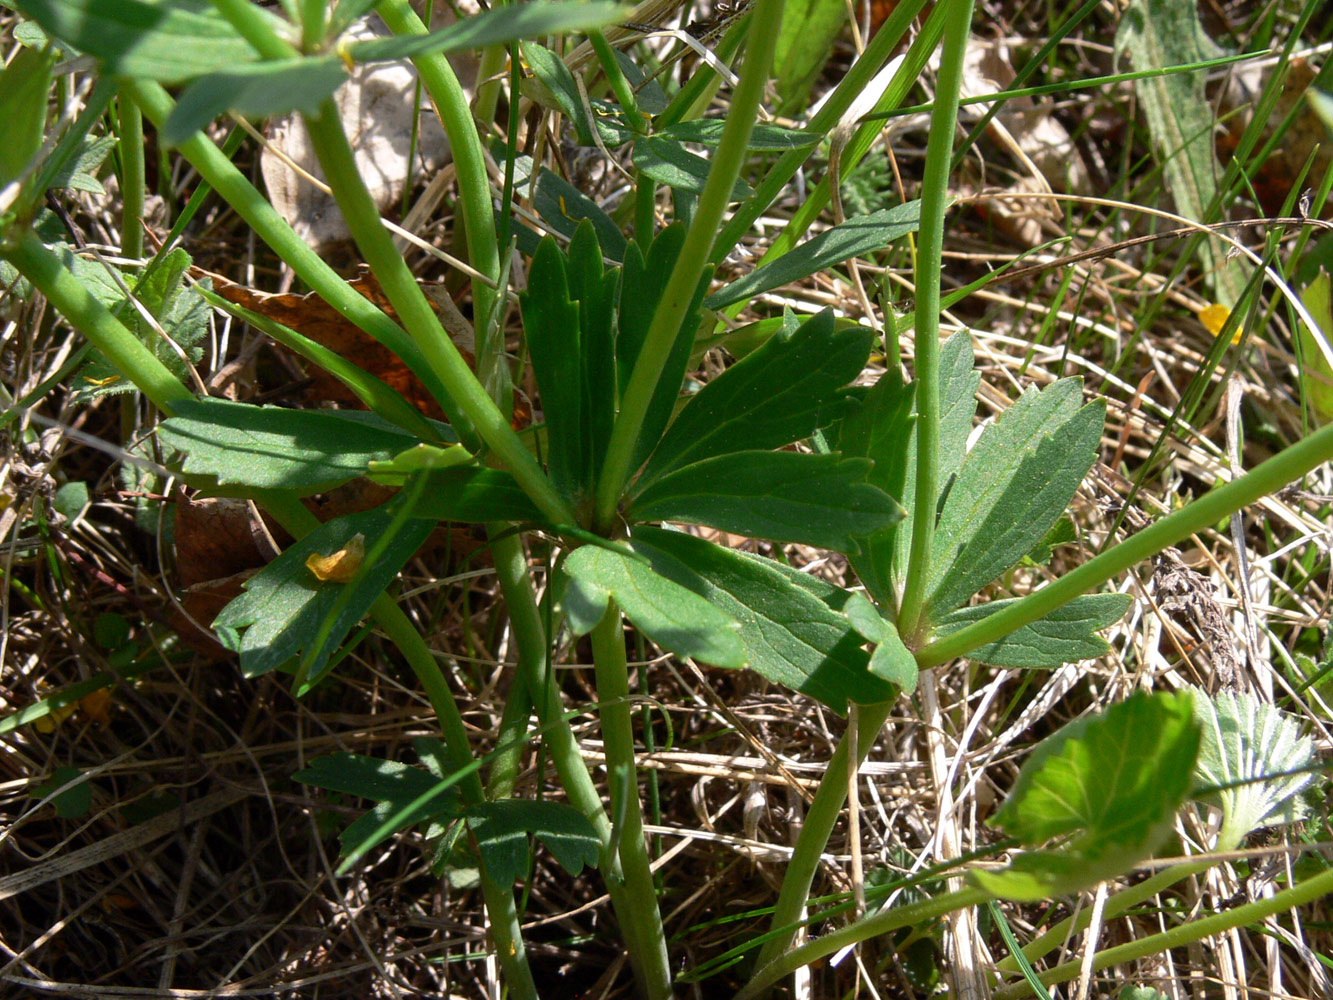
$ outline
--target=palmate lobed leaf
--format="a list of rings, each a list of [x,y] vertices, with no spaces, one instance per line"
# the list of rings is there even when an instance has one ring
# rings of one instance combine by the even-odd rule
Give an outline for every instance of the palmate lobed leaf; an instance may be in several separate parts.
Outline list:
[[[864,328],[836,329],[832,313],[826,311],[807,321],[790,335],[778,335],[712,380],[689,401],[667,429],[635,487],[639,492],[665,473],[708,458],[737,452],[778,448],[804,438],[841,415],[844,405],[842,389],[858,375],[869,355],[872,333]]]
[[[736,668],[746,665],[746,650],[738,635],[739,625],[728,613],[691,590],[656,572],[646,559],[595,545],[586,545],[572,553],[562,565],[571,580],[563,599],[565,614],[575,634],[585,634],[595,628],[606,613],[609,600],[614,600],[626,617],[654,643],[677,654],[694,657],[716,666]]]
[[[653,570],[697,594],[741,624],[740,636],[748,667],[768,679],[814,698],[842,714],[850,701],[867,705],[892,699],[900,693],[894,685],[868,672],[869,654],[864,650],[862,637],[853,630],[842,610],[849,592],[768,559],[749,556],[680,532],[644,526],[635,529],[631,545],[650,560]]]
[[[866,459],[845,459],[835,453],[819,455],[777,451],[744,451],[695,462],[659,478],[636,499],[626,516],[638,521],[671,520],[707,525],[721,530],[778,541],[806,544],[842,552],[857,552],[860,539],[902,516],[901,508],[889,495],[864,481],[871,465]]]
[[[501,887],[511,886],[527,873],[530,857],[528,836],[533,835],[544,843],[555,858],[570,875],[578,875],[584,867],[594,867],[598,864],[601,842],[591,822],[574,807],[562,802],[509,799],[478,804],[467,808],[464,817],[477,842],[489,878]]]
[[[1038,746],[1024,765],[1003,806],[989,822],[1027,845],[1038,845],[1058,836],[1072,838],[1058,851],[1031,851],[1018,855],[1009,869],[972,872],[974,882],[1004,898],[1031,900],[1072,892],[1118,874],[1149,855],[1169,830],[1175,814],[1190,791],[1200,744],[1200,729],[1193,710],[1190,692],[1137,694],[1099,714],[1072,722]]]

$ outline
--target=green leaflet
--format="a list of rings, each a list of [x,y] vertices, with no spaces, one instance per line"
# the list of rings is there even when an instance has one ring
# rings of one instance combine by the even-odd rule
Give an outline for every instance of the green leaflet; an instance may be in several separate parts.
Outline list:
[[[945,500],[937,526],[930,583],[929,617],[935,619],[961,604],[1036,548],[1066,508],[1097,456],[1104,420],[1104,404],[1094,403],[1080,409],[1081,379],[1064,379],[1043,390],[1029,390],[986,431],[966,458]]]
[[[412,517],[433,521],[452,521],[478,523],[501,521],[543,523],[544,519],[539,510],[508,472],[496,469],[463,466],[432,472],[422,496],[413,504]]]
[[[209,0],[12,0],[12,5],[43,28],[48,35],[104,62],[109,74],[150,79],[166,84],[177,83],[205,73],[253,61],[257,58],[253,49],[215,9]]]
[[[1042,619],[1024,626],[995,642],[976,648],[966,655],[971,660],[996,666],[1033,668],[1052,667],[1104,655],[1111,648],[1097,633],[1120,619],[1132,604],[1132,598],[1124,594],[1092,594],[1077,597]],[[1015,600],[998,600],[949,612],[935,627],[934,637],[941,637],[982,619],[1011,604]]]
[[[917,230],[920,219],[920,203],[913,201],[844,222],[784,254],[710,296],[705,303],[707,308],[716,310],[808,276],[860,255],[887,247],[893,241]]]
[[[760,123],[753,126],[747,148],[754,152],[780,152],[789,150],[809,148],[819,142],[823,136],[814,132]],[[724,119],[690,119],[670,126],[655,133],[658,138],[709,145],[715,145],[719,142],[726,123]]]
[[[844,610],[850,623],[862,637],[877,645],[869,664],[869,669],[872,674],[892,683],[905,693],[915,690],[919,676],[919,670],[914,657],[902,641],[894,623],[883,617],[871,601],[862,592],[854,592],[846,602]]]
[[[640,490],[665,473],[703,459],[736,452],[777,448],[804,438],[840,415],[844,404],[841,389],[857,376],[869,355],[871,332],[865,328],[836,329],[832,314],[826,311],[807,321],[791,335],[777,335],[710,382],[688,402],[666,432],[636,486]]]
[[[212,623],[222,643],[240,654],[242,672],[251,677],[272,671],[305,649],[308,661],[301,666],[308,687],[317,683],[327,668],[335,647],[364,615],[434,528],[434,521],[411,518],[401,525],[385,550],[374,559],[368,558],[354,578],[346,583],[320,582],[305,564],[311,554],[329,555],[339,550],[356,534],[364,535],[368,552],[388,532],[394,519],[394,501],[380,508],[343,517],[320,526],[289,548],[245,583],[245,592],[229,603]]]
[[[362,853],[392,833],[419,822],[440,820],[454,815],[458,805],[456,791],[445,787],[438,776],[421,767],[347,752],[341,752],[313,759],[307,767],[293,775],[294,779],[308,785],[373,801],[377,804],[368,812],[346,827],[339,836],[343,857]]]
[[[203,477],[224,487],[234,485],[260,489],[293,489],[304,495],[319,492],[364,474],[371,460],[386,461],[417,443],[415,439],[373,414],[354,411],[299,411],[275,407],[263,407],[217,399],[199,399],[176,404],[176,415],[160,424],[157,432],[166,446],[186,453],[183,470],[192,477]]]
[[[738,635],[738,623],[726,612],[690,590],[657,573],[646,560],[594,545],[586,545],[572,553],[562,564],[571,581],[564,598],[564,609],[572,630],[581,635],[591,631],[605,615],[609,599],[614,600],[630,621],[658,646],[684,656],[690,656],[721,667],[740,667],[746,665],[746,650]]]
[[[41,146],[46,120],[48,91],[55,55],[28,48],[21,48],[0,75],[0,127],[3,131],[3,140],[0,144],[0,189],[21,177]]]
[[[673,190],[699,194],[703,191],[711,164],[706,158],[686,150],[677,142],[656,135],[636,139],[633,158],[635,168],[654,180],[669,187]],[[754,192],[742,178],[738,178],[732,190],[732,200],[737,201],[750,197]]]
[[[1316,423],[1323,424],[1333,421],[1333,371],[1325,357],[1316,338],[1322,336],[1313,331],[1303,322],[1298,322],[1298,336],[1301,352],[1300,382]],[[1315,320],[1321,326],[1324,339],[1333,336],[1333,298],[1329,271],[1322,269],[1300,291],[1302,302]]]
[[[1073,892],[1119,874],[1149,855],[1168,832],[1176,812],[1189,793],[1201,739],[1189,691],[1175,694],[1137,694],[1099,714],[1071,723],[1037,747],[1023,767],[1009,796],[989,823],[1030,846],[1058,837],[1069,838],[1059,851],[1031,851],[1018,855],[1008,868],[997,870],[974,869],[970,876],[979,886],[1004,898],[1033,901]]]
[[[869,672],[862,637],[853,631],[841,610],[849,592],[769,560],[745,555],[683,533],[641,526],[634,531],[633,546],[650,560],[654,570],[695,592],[739,623],[748,667],[768,679],[819,700],[836,711],[845,712],[848,701],[865,704],[895,699],[899,691],[893,685]]]
[[[784,7],[782,25],[775,54],[774,71],[780,114],[792,114],[802,110],[813,83],[827,62],[832,45],[844,27],[849,9],[844,0],[788,0]]]
[[[294,110],[310,115],[317,114],[321,106],[348,77],[347,67],[336,55],[246,63],[198,77],[184,91],[164,124],[161,138],[169,145],[179,145],[225,112],[231,111],[255,118],[264,118]]]
[[[638,497],[628,515],[637,521],[674,520],[706,525],[753,537],[807,544],[843,552],[859,551],[859,539],[901,517],[901,509],[890,496],[865,481],[871,463],[864,459],[844,459],[836,454],[819,455],[768,451],[745,451],[695,462],[659,478]]]
[[[534,835],[544,842],[555,858],[570,875],[578,875],[584,867],[597,867],[601,842],[590,821],[575,808],[563,802],[508,799],[477,804],[466,809],[463,815],[476,840],[489,878],[502,887],[511,886],[527,873],[530,856],[528,836]]]

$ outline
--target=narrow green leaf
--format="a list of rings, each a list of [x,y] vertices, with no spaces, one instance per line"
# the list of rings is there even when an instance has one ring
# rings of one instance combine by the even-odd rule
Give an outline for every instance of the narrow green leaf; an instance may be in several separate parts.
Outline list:
[[[1100,401],[1079,409],[1081,379],[1064,379],[1043,390],[1029,390],[986,431],[966,459],[945,500],[938,523],[930,583],[929,616],[934,620],[960,605],[1035,548],[1065,510],[1098,455],[1106,408]]]
[[[1122,618],[1132,604],[1132,597],[1124,594],[1092,594],[1078,597],[1041,619],[1021,628],[998,641],[974,649],[966,655],[971,660],[996,666],[1037,668],[1057,666],[1103,656],[1111,648],[1097,633]],[[936,626],[934,634],[937,638],[958,630],[1001,610],[1015,600],[998,600],[949,612]]]
[[[0,75],[0,127],[3,131],[0,147],[0,189],[21,176],[41,146],[45,126],[51,70],[55,61],[55,54],[21,47]]]
[[[554,240],[549,237],[542,242],[530,268],[528,291],[520,297],[526,339],[539,392],[546,429],[545,442],[547,466],[553,482],[568,497],[576,496],[584,484],[583,383],[579,307],[570,299],[565,260]]]
[[[590,821],[574,807],[562,802],[509,799],[478,804],[468,808],[464,814],[469,827],[476,838],[489,878],[502,887],[511,886],[527,873],[529,860],[528,835],[534,835],[547,845],[553,856],[570,875],[578,875],[584,867],[596,867],[599,858],[600,840]]]
[[[707,181],[711,162],[700,155],[685,150],[678,142],[658,136],[640,137],[635,144],[633,159],[635,168],[652,179],[676,191],[701,194]],[[750,197],[754,192],[742,178],[737,178],[732,190],[731,199],[737,201]]]
[[[84,136],[74,154],[52,175],[49,186],[53,189],[64,188],[101,195],[106,191],[94,175],[117,144],[114,136]]]
[[[374,415],[357,411],[300,411],[275,407],[263,407],[217,399],[200,399],[176,404],[176,415],[159,425],[158,434],[166,446],[186,453],[183,469],[190,476],[208,477],[221,486],[236,485],[264,489],[290,489],[305,494],[319,492],[364,474],[370,461],[386,461],[417,443],[412,437]]]
[[[804,110],[806,99],[815,80],[827,62],[834,42],[844,29],[848,8],[844,0],[787,0],[774,58],[774,73],[781,114],[791,114]]]
[[[119,76],[151,79],[165,84],[176,83],[215,70],[255,61],[255,51],[214,8],[208,0],[12,0],[12,5],[43,28],[51,36],[104,62],[109,73]]]
[[[746,148],[753,152],[776,152],[808,148],[818,143],[823,137],[815,132],[761,123],[754,125]],[[714,146],[719,143],[726,123],[724,119],[693,119],[678,123],[655,133],[658,138],[679,142],[688,142]]]
[[[594,545],[585,545],[566,558],[564,568],[572,580],[566,595],[567,613],[570,605],[605,609],[608,594],[631,622],[658,646],[681,655],[690,656],[721,667],[737,668],[746,665],[745,649],[738,634],[738,624],[724,609],[720,609],[690,590],[657,573],[647,561]],[[601,615],[589,623],[586,615],[576,617],[587,631],[596,625]]]
[[[715,456],[741,451],[775,449],[804,438],[837,418],[845,407],[840,389],[857,377],[868,356],[873,334],[866,328],[836,329],[832,313],[826,311],[806,322],[792,335],[775,337],[711,381],[689,401],[666,432],[637,485],[641,489],[663,473]]]
[[[693,536],[657,528],[641,527],[634,529],[633,547],[648,557],[657,571],[696,593],[741,624],[740,637],[749,667],[764,677],[814,698],[836,711],[845,712],[849,701],[865,704],[881,702],[897,697],[897,688],[868,671],[869,656],[841,609],[850,594],[832,585],[769,560],[729,550]]]
[[[317,115],[321,106],[348,77],[346,67],[338,57],[332,55],[288,60],[275,60],[236,66],[204,75],[194,80],[181,94],[162,129],[162,140],[170,145],[179,145],[225,112],[230,111],[258,119],[295,110],[308,115]]]
[[[1212,105],[1205,92],[1205,70],[1137,79],[1133,85],[1142,105],[1154,144],[1158,149],[1168,187],[1178,213],[1197,222],[1215,222],[1217,217],[1205,217],[1217,194],[1218,167],[1214,142],[1215,123]],[[1115,37],[1116,52],[1128,50],[1135,70],[1147,70],[1202,62],[1223,55],[1222,49],[1204,32],[1194,0],[1132,0],[1122,13]],[[1245,283],[1243,273],[1226,258],[1222,247],[1210,239],[1200,244],[1206,265],[1205,274],[1217,301],[1229,308],[1235,306]]]
[[[1316,759],[1312,739],[1301,735],[1298,719],[1253,696],[1224,692],[1212,698],[1198,692],[1195,696],[1195,712],[1202,731],[1202,742],[1194,774],[1195,798],[1221,808],[1224,818],[1217,849],[1234,850],[1251,833],[1267,827],[1292,823],[1303,816],[1307,808],[1299,794],[1314,781],[1315,774],[1309,769]]]
[[[407,764],[345,752],[312,759],[308,767],[293,775],[294,779],[308,785],[369,800],[376,803],[374,808],[344,829],[339,838],[343,856],[363,852],[393,833],[418,823],[452,816],[457,808],[457,793],[449,790],[419,805],[413,804],[439,787],[440,779],[425,769]]]
[[[575,4],[538,1],[492,8],[425,35],[396,37],[355,42],[345,46],[347,55],[355,62],[395,61],[432,53],[448,53],[468,51],[494,45],[505,45],[517,40],[586,31],[614,23],[623,17],[623,10],[620,5],[602,0],[589,0]]]
[[[580,145],[594,146],[593,131],[594,124],[589,120],[572,73],[562,60],[547,48],[534,42],[527,42],[521,46],[523,57],[530,67],[535,77],[555,99],[559,110],[567,117],[574,128]]]
[[[864,459],[844,459],[835,453],[816,455],[791,452],[745,451],[698,461],[657,479],[635,502],[628,515],[635,520],[674,520],[707,525],[740,534],[779,541],[800,543],[843,552],[859,551],[858,539],[901,517],[901,509],[891,497],[865,481],[871,463]]]
[[[704,305],[715,310],[798,280],[857,256],[885,248],[896,239],[916,231],[920,221],[920,203],[913,201],[847,221],[830,229],[710,296]]]
[[[849,621],[859,634],[868,641],[877,644],[868,666],[872,674],[892,683],[905,692],[915,691],[919,676],[919,669],[911,652],[902,641],[893,622],[883,617],[873,603],[860,592],[855,592],[847,601],[844,609]]]
[[[1059,851],[1032,851],[1019,855],[1008,869],[996,871],[975,870],[971,875],[980,886],[1005,898],[1032,900],[1073,892],[1119,874],[1149,855],[1169,830],[1176,812],[1189,792],[1201,733],[1194,715],[1189,691],[1171,694],[1137,694],[1100,714],[1071,723],[1042,743],[1025,763],[1009,796],[990,822],[1025,844],[1036,845],[1056,837],[1070,837]]]
[[[417,519],[408,521],[377,560],[366,563],[349,583],[320,582],[305,564],[310,555],[330,555],[340,550],[357,534],[364,535],[368,549],[389,529],[395,510],[393,501],[380,508],[343,517],[320,526],[289,548],[245,583],[245,592],[228,604],[212,623],[222,643],[240,654],[242,672],[253,677],[273,670],[322,638],[318,655],[306,667],[306,676],[313,685],[322,675],[337,644],[366,613],[432,531],[436,522]],[[336,608],[338,613],[325,629],[325,621]]]
[[[685,226],[677,221],[663,230],[652,240],[645,256],[637,243],[630,244],[624,255],[619,296],[616,352],[618,396],[623,394],[684,242]],[[632,469],[641,467],[656,446],[674,411],[693,352],[694,332],[698,326],[700,308],[712,271],[705,267],[687,310],[675,343],[664,365],[645,416],[631,464]]]
[[[1333,421],[1333,373],[1316,337],[1333,337],[1333,297],[1330,293],[1330,276],[1328,271],[1322,269],[1300,292],[1302,302],[1321,328],[1321,333],[1314,332],[1303,322],[1297,322],[1303,364],[1300,371],[1301,386],[1318,423],[1322,424]]]
[[[583,436],[581,482],[595,483],[610,439],[616,411],[617,387],[614,322],[616,299],[620,278],[616,271],[604,271],[602,254],[594,226],[587,220],[581,222],[569,247],[567,272],[570,298],[578,304],[582,393],[580,426]]]

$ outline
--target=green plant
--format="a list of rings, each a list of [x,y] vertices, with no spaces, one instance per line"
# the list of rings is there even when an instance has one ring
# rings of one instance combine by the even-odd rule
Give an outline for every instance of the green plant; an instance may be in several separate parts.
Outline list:
[[[848,221],[794,250],[790,245],[829,197],[816,191],[759,269],[710,293],[716,268],[875,74],[924,4],[903,3],[806,130],[754,125],[780,33],[781,0],[760,0],[733,33],[747,53],[724,123],[697,117],[711,74],[701,73],[648,115],[642,71],[617,57],[600,31],[620,14],[608,3],[510,5],[429,34],[404,0],[375,4],[397,37],[340,45],[339,32],[371,2],[287,2],[285,19],[243,0],[185,3],[13,0],[55,41],[95,57],[118,84],[124,143],[137,134],[130,101],[307,284],[405,361],[451,418],[449,426],[426,421],[388,386],[340,368],[372,412],[280,410],[193,396],[174,358],[120,289],[89,293],[86,265],[47,235],[37,211],[50,180],[86,138],[69,131],[43,159],[49,49],[25,49],[5,96],[13,140],[0,167],[0,255],[94,344],[102,364],[133,384],[165,415],[157,438],[191,486],[255,500],[297,537],[213,623],[252,677],[290,665],[297,695],[309,694],[335,667],[339,646],[368,614],[410,662],[438,717],[443,739],[416,742],[418,766],[349,755],[315,760],[299,780],[378,803],[343,833],[347,865],[392,832],[422,824],[439,871],[474,863],[508,986],[516,996],[536,997],[512,889],[537,835],[566,869],[599,868],[643,994],[670,997],[673,976],[643,829],[624,623],[667,652],[761,675],[855,717],[808,812],[745,996],[833,949],[994,899],[1051,899],[1117,876],[1152,854],[1193,792],[1205,709],[1187,694],[1136,697],[1057,732],[1034,752],[995,823],[1023,849],[1006,868],[975,868],[966,888],[883,909],[793,950],[816,865],[846,799],[848,772],[868,750],[898,697],[915,691],[921,673],[957,657],[1015,669],[1058,666],[1106,651],[1098,632],[1124,615],[1129,598],[1099,590],[1118,574],[1302,476],[1333,455],[1333,428],[1325,428],[1023,598],[970,605],[976,595],[1044,547],[1098,455],[1106,410],[1073,378],[1027,391],[968,448],[979,378],[966,333],[940,343],[942,247],[971,2],[938,4],[882,104],[899,103],[940,37],[943,52],[920,201]],[[471,372],[418,287],[367,195],[329,97],[350,63],[413,58],[453,145],[470,260],[478,376]],[[445,52],[522,44],[536,99],[568,116],[582,142],[634,146],[633,236],[567,183],[505,145],[505,207],[523,167],[540,217],[568,242],[515,230],[531,259],[521,321],[544,420],[534,440],[514,433],[501,325],[507,272],[480,138]],[[517,647],[519,675],[499,744],[485,759],[475,754],[454,696],[425,642],[388,593],[402,568],[440,521],[486,524]],[[769,316],[754,325],[745,355],[681,404],[681,387],[701,339],[723,343],[716,316],[770,289],[916,233],[913,378],[892,364],[871,388],[852,388],[873,349],[873,332],[823,314]],[[344,218],[397,315],[396,322],[353,291],[307,248],[201,131],[222,110],[257,115],[301,110]],[[605,803],[578,749],[549,660],[560,630],[590,638],[610,789]],[[668,526],[682,523],[844,553],[865,588],[854,592]],[[138,297],[186,349],[199,338],[199,293],[181,290],[182,251],[165,251],[140,276]],[[298,500],[368,473],[403,486],[384,506],[319,526]],[[569,803],[515,801],[503,789],[516,747],[542,739]],[[586,31],[607,87],[593,98],[565,61],[529,38]],[[1301,790],[1296,781],[1248,816],[1220,789],[1232,845]],[[344,580],[312,582],[308,558],[348,549],[360,535],[366,552]],[[554,557],[554,585],[539,605],[524,545]],[[669,186],[682,220],[655,230],[656,185]],[[1219,702],[1207,719],[1247,732],[1260,720]],[[1330,887],[1324,872],[1269,900],[1309,899]],[[1187,941],[1250,916],[1170,932]],[[753,184],[741,175],[754,158],[779,154]],[[1218,765],[1215,784],[1264,777]],[[839,154],[847,171],[865,151],[858,135]],[[526,732],[529,703],[540,729]],[[185,84],[173,102],[163,85]]]

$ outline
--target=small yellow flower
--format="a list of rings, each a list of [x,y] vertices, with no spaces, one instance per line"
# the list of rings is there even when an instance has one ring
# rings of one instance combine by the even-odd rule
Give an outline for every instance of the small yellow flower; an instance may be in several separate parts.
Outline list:
[[[1196,315],[1200,321],[1211,334],[1216,337],[1220,334],[1231,314],[1229,308],[1217,303],[1212,303],[1197,311]],[[1234,334],[1231,341],[1233,345],[1240,343],[1242,331],[1239,327]]]

